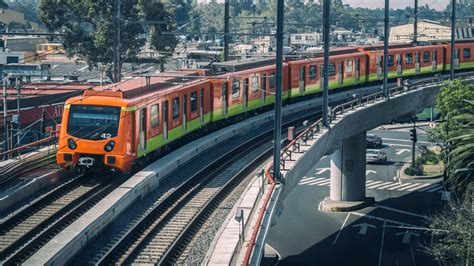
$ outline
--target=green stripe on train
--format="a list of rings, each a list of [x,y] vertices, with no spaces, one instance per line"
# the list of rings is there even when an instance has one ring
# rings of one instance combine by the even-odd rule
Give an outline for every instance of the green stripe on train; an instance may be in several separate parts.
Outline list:
[[[154,151],[155,150],[183,136],[184,135],[189,133],[198,129],[204,125],[208,124],[211,120],[211,115],[206,113],[203,117],[203,121],[202,124],[199,117],[195,119],[186,122],[187,127],[186,131],[182,126],[172,129],[168,131],[168,138],[166,139],[163,138],[163,134],[158,135],[148,139],[146,142],[146,150],[141,150],[139,145],[137,146],[138,156],[139,158]]]

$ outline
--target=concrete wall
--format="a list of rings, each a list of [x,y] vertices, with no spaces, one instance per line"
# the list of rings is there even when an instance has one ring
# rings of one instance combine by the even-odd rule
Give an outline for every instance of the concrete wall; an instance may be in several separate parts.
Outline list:
[[[342,145],[343,140],[354,135],[374,128],[388,121],[407,114],[419,113],[423,108],[434,105],[436,97],[440,90],[438,85],[432,85],[426,87],[404,93],[393,97],[389,100],[368,105],[366,107],[345,114],[341,120],[334,124],[332,124],[332,128],[319,137],[316,143],[307,151],[305,155],[298,159],[293,167],[285,176],[285,182],[278,200],[276,215],[273,218],[272,224],[276,223],[279,215],[283,210],[284,206],[283,202],[291,191],[296,187],[299,182],[312,167],[325,155],[331,154]]]

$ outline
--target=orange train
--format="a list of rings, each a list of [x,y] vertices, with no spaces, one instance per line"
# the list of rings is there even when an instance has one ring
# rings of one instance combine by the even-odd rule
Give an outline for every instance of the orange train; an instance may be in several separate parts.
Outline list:
[[[57,163],[63,167],[94,168],[106,168],[129,173],[134,164],[142,160],[158,156],[171,145],[184,138],[194,137],[217,125],[224,124],[272,107],[275,99],[274,94],[276,85],[274,59],[261,60],[232,61],[213,64],[213,69],[186,70],[163,73],[154,77],[138,77],[119,83],[96,87],[85,91],[82,96],[74,97],[66,101],[62,121],[57,159]],[[383,50],[381,46],[351,47],[332,50],[330,55],[329,84],[331,90],[340,90],[375,82],[380,82],[382,75]],[[442,72],[450,69],[450,45],[431,45],[421,46],[400,45],[389,47],[389,78],[408,77]],[[320,95],[321,71],[323,59],[321,54],[306,58],[285,58],[283,70],[283,97],[285,101]],[[455,65],[456,69],[474,69],[474,42],[457,42]]]

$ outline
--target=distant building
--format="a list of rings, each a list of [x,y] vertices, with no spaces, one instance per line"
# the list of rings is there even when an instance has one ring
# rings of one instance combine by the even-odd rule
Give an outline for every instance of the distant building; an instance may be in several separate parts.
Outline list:
[[[290,37],[291,42],[291,46],[297,49],[302,50],[306,48],[307,47],[311,47],[319,45],[317,44],[321,42],[322,42],[322,34],[320,33],[300,33],[296,34],[291,34]]]
[[[39,44],[44,44],[48,43],[47,39],[43,37],[31,36],[3,36],[3,39],[5,47],[10,49],[10,51],[25,52],[36,52]]]
[[[451,39],[451,29],[449,26],[445,26],[440,23],[435,21],[426,20],[422,20],[418,22],[418,36],[417,40],[420,42],[426,42],[447,41]],[[413,42],[414,28],[413,24],[406,24],[390,28],[390,32],[389,43],[404,43]],[[470,27],[471,28],[456,28],[456,40],[469,39],[474,39],[474,28]]]

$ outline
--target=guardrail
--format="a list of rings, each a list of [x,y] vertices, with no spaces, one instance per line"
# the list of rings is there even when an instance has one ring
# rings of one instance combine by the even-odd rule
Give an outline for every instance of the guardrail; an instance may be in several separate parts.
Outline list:
[[[291,161],[293,153],[301,153],[301,145],[307,145],[307,141],[314,138],[317,134],[321,133],[321,130],[324,126],[323,122],[321,118],[298,134],[289,144],[282,149],[280,156],[280,163],[283,170],[287,170],[285,167],[286,161]],[[248,265],[250,260],[258,233],[265,213],[272,194],[277,182],[274,177],[273,172],[273,163],[269,163],[265,169],[265,175],[270,185],[258,217],[245,254],[243,265]],[[358,97],[358,95],[354,95],[355,99],[336,106],[329,112],[329,124],[339,116],[358,107],[361,107],[385,98],[382,91],[362,97]],[[439,84],[447,80],[440,75],[436,75],[435,77],[422,80],[409,84],[407,79],[403,86],[399,86],[389,89],[388,94],[388,99],[393,96],[429,85]],[[474,72],[467,72],[469,73],[456,74],[457,78],[471,78],[474,76]]]

